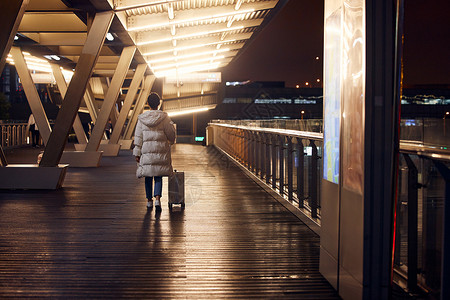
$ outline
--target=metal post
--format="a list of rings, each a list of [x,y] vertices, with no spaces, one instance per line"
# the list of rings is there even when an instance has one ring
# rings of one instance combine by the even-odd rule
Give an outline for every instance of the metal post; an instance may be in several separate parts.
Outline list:
[[[147,68],[147,64],[139,64],[136,69],[131,83],[127,93],[118,118],[109,142],[111,144],[116,144],[119,140],[120,136],[122,133],[124,125],[131,107],[135,98],[140,85],[144,77],[144,74]]]
[[[417,283],[418,245],[418,190],[419,186],[418,181],[418,171],[414,163],[408,154],[403,154],[405,160],[408,167],[408,237],[408,250],[407,254],[408,268],[408,278],[407,283],[409,291],[414,292],[417,290]]]
[[[283,196],[284,192],[284,152],[285,148],[284,144],[284,136],[280,135],[278,137],[280,141],[279,150],[279,191],[282,196]]]
[[[445,194],[443,208],[443,216],[442,218],[443,222],[442,226],[443,230],[442,240],[442,244],[441,275],[441,292],[440,299],[444,300],[450,298],[450,284],[449,286],[450,278],[450,213],[450,171],[445,164],[439,161],[433,160],[433,162],[443,177],[445,181]]]
[[[106,125],[111,114],[111,112],[115,104],[124,80],[136,50],[136,46],[130,46],[124,48],[121,55],[116,69],[109,88],[106,94],[99,114],[92,133],[88,143],[86,147],[86,151],[97,151],[101,141],[102,137],[104,134]]]
[[[255,140],[254,133],[250,131],[249,130],[250,138],[250,158],[251,156],[250,165],[250,171],[254,172],[255,168]]]
[[[288,135],[287,140],[288,145],[287,148],[287,165],[288,185],[288,198],[289,200],[293,200],[293,150],[292,139]]]
[[[265,170],[266,166],[265,162],[267,158],[266,159],[265,144],[266,140],[265,139],[265,133],[261,132],[260,135],[260,179],[263,180],[266,172]]]
[[[247,144],[246,142],[247,148],[247,169],[251,170],[252,166],[252,150],[251,152],[252,146],[251,135],[249,131],[246,130],[246,136]]]
[[[272,188],[275,189],[276,189],[277,174],[277,167],[276,169],[277,161],[277,155],[276,151],[277,143],[277,135],[274,134],[272,137],[271,149],[272,153],[272,176],[271,174],[272,182]]]
[[[265,136],[266,146],[265,153],[266,151],[265,160],[265,169],[266,183],[269,184],[270,182],[270,164],[271,158],[270,153],[271,141],[271,137],[269,133],[266,133]]]
[[[55,123],[54,129],[49,139],[48,143],[41,161],[40,166],[50,167],[57,166],[61,158],[68,135],[78,110],[87,85],[92,73],[107,33],[114,17],[114,12],[110,11],[97,13],[95,17],[90,31],[89,32],[73,77],[70,83],[65,97]]]
[[[297,152],[298,162],[296,168],[297,166],[297,196],[299,203],[299,207],[302,208],[304,207],[304,198],[305,200],[304,193],[304,152],[302,140],[301,138],[297,138],[297,148],[296,146]]]
[[[259,171],[260,173],[260,168],[259,164],[260,160],[259,141],[259,137],[258,132],[254,132],[254,149],[255,153],[254,166],[254,172],[257,177],[258,175]]]
[[[316,144],[315,146],[315,141],[311,140],[310,141],[310,146],[312,147],[311,170],[310,175],[311,177],[309,183],[310,181],[309,190],[309,196],[310,203],[309,203],[311,210],[311,217],[313,218],[317,218],[318,198],[318,168],[317,170],[318,164],[318,152]]]

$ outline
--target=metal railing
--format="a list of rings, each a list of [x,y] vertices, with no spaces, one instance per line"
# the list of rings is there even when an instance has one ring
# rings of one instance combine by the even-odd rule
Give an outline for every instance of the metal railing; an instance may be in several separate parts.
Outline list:
[[[450,282],[450,269],[448,253],[450,253],[450,169],[450,151],[443,147],[432,147],[410,142],[400,142],[400,155],[397,208],[395,249],[394,258],[394,269],[398,281],[404,281],[407,288],[412,294],[424,290],[434,298],[449,299],[450,294],[448,284],[443,284]]]
[[[210,126],[214,132],[214,145],[229,155],[259,178],[279,194],[295,204],[310,216],[314,221],[319,222],[320,216],[320,175],[322,171],[322,153],[323,135],[319,133],[277,129],[273,128],[262,128],[227,124],[223,122],[210,122]]]
[[[419,141],[400,141],[400,152],[398,186],[398,198],[396,210],[396,223],[394,261],[395,280],[414,294],[424,290],[437,298],[450,299],[448,285],[442,284],[450,281],[450,266],[449,257],[444,254],[450,252],[450,149],[445,146],[425,146]],[[321,132],[308,132],[279,128],[284,126],[282,121],[253,121],[233,120],[235,121],[213,121],[209,124],[213,131],[214,145],[258,177],[280,195],[296,204],[300,208],[305,208],[313,220],[320,225],[320,188],[322,169],[322,155],[323,137]],[[292,122],[287,122],[285,128],[291,128]],[[258,127],[268,123],[272,128]]]
[[[27,129],[27,123],[2,123],[0,126],[0,133],[1,131],[0,142],[2,148],[7,148],[21,146],[28,144],[28,139],[29,132]]]

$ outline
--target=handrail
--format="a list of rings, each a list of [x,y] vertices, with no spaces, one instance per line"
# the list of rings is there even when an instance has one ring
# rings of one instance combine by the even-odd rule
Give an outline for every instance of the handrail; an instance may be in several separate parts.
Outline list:
[[[400,140],[400,152],[405,153],[413,154],[438,160],[445,161],[450,161],[450,150],[445,147],[426,145],[420,142],[409,141],[405,140]],[[235,125],[224,123],[209,122],[209,125],[221,126],[225,127],[232,128],[255,131],[257,132],[277,134],[280,135],[300,138],[311,139],[319,141],[323,140],[323,133],[308,132],[304,131],[300,131],[288,129],[270,128],[266,128],[249,126],[239,125]]]
[[[439,214],[443,214],[441,223],[442,229],[433,232],[437,241],[439,232],[450,232],[450,150],[443,146],[436,146],[402,139],[399,143],[399,151],[402,157],[399,168],[399,200],[397,206],[396,219],[398,223],[396,234],[395,273],[406,279],[408,290],[414,293],[422,286],[429,290],[428,280],[433,282],[435,292],[440,289],[442,295],[449,295],[450,287],[444,283],[450,276],[450,259],[444,255],[450,252],[450,237],[442,237],[441,253],[447,267],[442,267],[442,273],[438,274],[437,268],[433,264],[419,257],[427,255],[418,250],[425,245],[419,237],[425,234],[420,232],[423,228],[436,226],[434,218]],[[233,158],[281,196],[297,204],[300,210],[307,208],[310,218],[314,221],[320,222],[320,196],[315,193],[321,188],[319,179],[322,174],[317,172],[321,158],[315,143],[323,141],[323,133],[299,131],[289,129],[267,128],[213,121],[208,124],[213,130],[214,145]],[[443,180],[447,183],[444,191],[435,184],[430,184],[430,180]],[[307,147],[311,149],[309,154],[304,153]],[[432,194],[430,199],[426,197],[428,192]],[[442,200],[443,206],[435,205]],[[435,283],[440,279],[441,283]]]
[[[323,140],[323,133],[318,133],[302,131],[292,130],[288,129],[268,128],[255,127],[249,126],[235,125],[220,123],[210,123],[207,125],[221,126],[226,127],[253,131],[265,133],[270,133],[275,134],[292,137],[300,138],[311,139],[319,141]]]
[[[319,133],[284,129],[255,127],[242,125],[235,125],[217,122],[210,122],[209,126],[213,132],[214,146],[226,153],[261,180],[265,185],[297,207],[316,224],[320,222],[320,172],[322,156],[320,152],[322,148],[320,144],[323,140],[323,134]]]
[[[422,156],[422,157],[426,157],[431,159],[443,161],[450,161],[450,149],[443,149],[446,147],[442,147],[426,145],[409,141],[400,141],[400,152],[405,153]]]

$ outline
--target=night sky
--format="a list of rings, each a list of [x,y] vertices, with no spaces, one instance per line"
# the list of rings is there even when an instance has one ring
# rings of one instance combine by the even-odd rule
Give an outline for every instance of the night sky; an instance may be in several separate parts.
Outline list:
[[[293,87],[297,84],[304,87],[306,82],[318,86],[316,79],[322,80],[323,48],[323,0],[290,0],[255,39],[251,43],[240,56],[227,66],[223,71],[223,80],[228,81],[242,80],[265,81],[285,81],[287,87]],[[450,85],[450,0],[405,0],[404,47],[403,59],[404,63],[404,86],[408,87],[420,85]],[[316,60],[317,55],[320,59]]]

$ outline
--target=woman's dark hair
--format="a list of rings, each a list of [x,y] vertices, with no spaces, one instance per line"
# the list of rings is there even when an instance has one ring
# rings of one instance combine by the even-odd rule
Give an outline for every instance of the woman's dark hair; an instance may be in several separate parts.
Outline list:
[[[150,107],[154,110],[158,109],[158,107],[160,104],[160,96],[156,93],[152,92],[148,97],[147,102]]]

